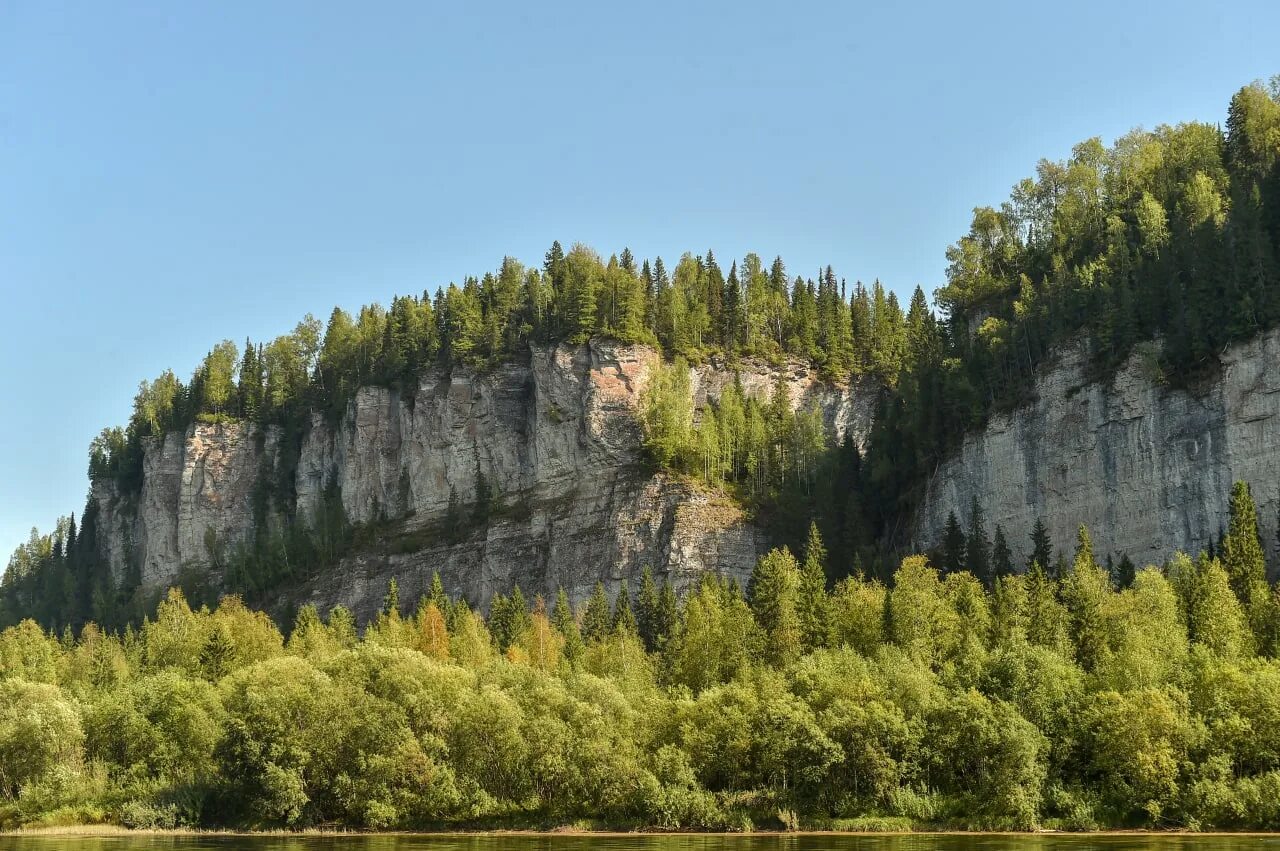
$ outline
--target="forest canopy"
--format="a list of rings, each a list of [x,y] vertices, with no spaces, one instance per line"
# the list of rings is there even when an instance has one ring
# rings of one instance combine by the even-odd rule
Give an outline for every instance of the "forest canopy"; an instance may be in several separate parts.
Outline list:
[[[361,631],[347,609],[302,607],[287,632],[233,596],[195,610],[175,588],[137,630],[108,633],[91,624],[57,639],[29,620],[0,632],[0,826],[107,822],[133,827],[343,827],[367,829],[574,825],[732,830],[818,828],[877,830],[934,827],[1006,829],[1122,827],[1280,829],[1280,598],[1263,577],[1257,518],[1246,484],[1232,494],[1232,522],[1219,551],[1113,576],[1096,558],[1084,527],[1059,575],[1034,562],[1022,573],[995,557],[996,570],[937,570],[924,555],[905,558],[888,584],[858,574],[828,585],[827,548],[814,525],[798,558],[782,547],[761,558],[746,588],[709,575],[682,598],[648,572],[610,598],[601,584],[576,611],[565,594],[527,601],[518,587],[492,600],[485,616],[446,594],[438,578],[415,607],[402,600],[393,579],[378,615]]]
[[[1280,312],[1280,84],[1243,86],[1230,100],[1224,126],[1190,123],[1129,132],[1107,147],[1097,138],[1079,143],[1065,162],[1041,161],[1000,206],[975,208],[970,230],[948,249],[946,281],[930,301],[918,286],[905,308],[880,282],[849,284],[828,266],[809,277],[754,252],[724,264],[712,252],[683,254],[669,270],[662,257],[639,260],[627,248],[606,259],[587,246],[553,244],[537,266],[504,257],[495,271],[350,314],[335,307],[325,324],[310,316],[272,342],[217,343],[186,382],[170,370],[141,384],[128,425],[104,430],[90,448],[89,477],[127,499],[141,487],[144,440],[200,422],[241,421],[280,428],[283,446],[296,451],[313,412],[339,417],[359,386],[385,384],[412,396],[422,371],[439,367],[484,370],[527,355],[530,344],[578,344],[597,337],[659,346],[672,364],[720,357],[731,366],[745,358],[808,360],[833,382],[866,375],[877,389],[874,427],[865,447],[836,446],[832,435],[817,433],[808,411],[785,417],[768,402],[729,397],[689,418],[669,385],[662,404],[646,401],[647,442],[655,463],[733,490],[779,542],[798,546],[811,520],[831,542],[837,577],[865,565],[887,579],[901,555],[901,536],[927,476],[966,433],[995,411],[1027,400],[1036,370],[1064,345],[1084,345],[1099,377],[1104,377],[1142,344],[1150,344],[1160,381],[1182,384],[1211,372],[1225,346],[1276,325]],[[0,618],[35,614],[48,626],[141,617],[139,607],[126,611],[137,577],[111,575],[99,562],[95,508],[90,502],[77,527],[72,517],[18,548],[0,584]],[[261,489],[256,509],[265,516],[268,503],[291,522],[278,541],[257,541],[227,592],[258,591],[277,579],[283,562],[319,564],[348,545],[343,518],[295,518],[288,462]]]

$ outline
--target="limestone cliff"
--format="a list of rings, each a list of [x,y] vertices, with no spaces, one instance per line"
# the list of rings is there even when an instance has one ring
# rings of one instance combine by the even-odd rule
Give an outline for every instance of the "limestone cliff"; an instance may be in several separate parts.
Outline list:
[[[988,535],[1000,523],[1006,532],[1017,565],[1024,563],[1030,552],[1029,533],[1037,517],[1045,519],[1055,547],[1070,555],[1078,525],[1088,525],[1098,555],[1127,553],[1137,565],[1161,562],[1178,548],[1195,554],[1227,525],[1229,491],[1234,480],[1249,481],[1258,505],[1263,542],[1269,556],[1275,553],[1277,508],[1280,497],[1280,331],[1273,331],[1224,352],[1220,374],[1194,392],[1164,386],[1149,354],[1137,353],[1106,383],[1089,382],[1085,375],[1086,354],[1080,346],[1066,351],[1036,381],[1034,402],[1010,414],[993,417],[985,429],[966,436],[959,450],[933,474],[915,524],[916,547],[935,545],[952,510],[966,525],[975,496],[985,513]]]
[[[483,373],[462,369],[427,372],[410,396],[379,387],[362,388],[336,424],[316,413],[302,437],[292,481],[299,516],[313,517],[327,489],[336,485],[348,518],[358,524],[378,520],[393,533],[288,594],[297,602],[347,605],[363,617],[371,614],[394,576],[407,600],[415,598],[438,569],[448,588],[478,604],[518,583],[527,594],[554,592],[560,585],[581,600],[599,579],[613,587],[636,578],[646,564],[682,588],[710,569],[744,579],[767,542],[730,499],[645,469],[635,411],[659,356],[647,347],[592,342],[586,346],[534,347],[527,361]],[[145,586],[162,587],[184,569],[209,572],[215,554],[252,534],[263,480],[274,469],[292,470],[280,431],[235,424],[197,425],[146,444],[143,483],[138,495],[118,495],[106,481],[94,486],[101,527],[100,545],[117,575],[136,568]],[[863,441],[869,429],[873,395],[865,384],[830,386],[805,365],[746,362],[731,368],[718,362],[690,368],[696,401],[714,400],[737,375],[746,393],[767,396],[781,377],[794,406],[819,405],[832,434]],[[479,473],[489,485],[499,509],[492,520],[458,538],[443,530],[452,491],[463,506],[474,500]]]

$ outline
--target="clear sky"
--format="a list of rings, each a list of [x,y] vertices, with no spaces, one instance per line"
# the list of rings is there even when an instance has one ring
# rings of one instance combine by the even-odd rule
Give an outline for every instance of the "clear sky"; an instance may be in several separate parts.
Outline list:
[[[1280,72],[1280,3],[1270,0],[1228,2],[888,3],[681,3],[183,2],[0,0],[0,562],[31,528],[84,506],[88,441],[105,425],[125,423],[138,381],[171,366],[184,378],[218,339],[265,339],[287,330],[302,316],[423,290],[496,267],[504,253],[536,264],[553,239],[668,258],[711,247],[724,262],[753,250],[806,274],[829,262],[848,280],[879,278],[900,293],[941,283],[946,246],[965,232],[973,205],[998,203],[1040,157],[1063,158],[1080,139],[1184,120],[1223,121],[1229,95],[1245,82]]]

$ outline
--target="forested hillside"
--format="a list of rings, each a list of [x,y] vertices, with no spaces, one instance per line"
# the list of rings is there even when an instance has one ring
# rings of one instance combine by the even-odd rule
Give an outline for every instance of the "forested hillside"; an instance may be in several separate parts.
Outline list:
[[[879,282],[847,284],[830,266],[810,277],[752,253],[723,267],[712,253],[683,255],[670,270],[661,258],[639,261],[627,250],[605,260],[587,247],[553,245],[536,269],[507,258],[494,273],[350,314],[334,309],[326,326],[309,317],[273,342],[216,345],[186,383],[170,371],[141,385],[129,425],[105,430],[90,449],[90,478],[113,483],[124,500],[139,491],[143,440],[202,421],[238,420],[280,426],[287,444],[298,446],[312,410],[338,417],[361,385],[385,385],[411,395],[422,369],[444,363],[484,370],[526,355],[529,343],[603,337],[658,345],[673,362],[796,356],[812,361],[832,380],[871,374],[883,385],[873,432],[864,452],[813,432],[812,420],[731,395],[698,413],[682,408],[680,369],[665,371],[642,412],[654,463],[732,490],[782,543],[798,544],[809,521],[817,522],[831,547],[833,578],[864,568],[886,579],[923,480],[968,429],[1025,398],[1036,370],[1065,341],[1087,338],[1100,377],[1141,343],[1159,341],[1152,354],[1164,380],[1178,385],[1212,372],[1222,346],[1276,324],[1280,309],[1280,91],[1255,83],[1232,97],[1224,127],[1195,123],[1133,131],[1106,148],[1098,138],[1080,143],[1066,162],[1042,162],[999,208],[978,207],[969,233],[948,250],[947,283],[936,291],[933,308],[918,286],[906,310]],[[44,535],[37,533],[11,558],[0,595],[0,622],[34,614],[48,627],[133,619],[136,578],[111,576],[100,564],[93,507]],[[352,536],[316,545],[312,517],[292,518],[299,553],[346,547]],[[292,516],[295,496],[285,477],[263,482],[259,499]]]
[[[111,635],[91,626],[57,640],[29,621],[0,633],[0,826],[107,822],[146,828],[183,826],[407,828],[558,825],[718,829],[1101,828],[1280,828],[1280,607],[1266,584],[1250,490],[1238,483],[1221,557],[1177,555],[1166,567],[1138,570],[1116,589],[1081,527],[1071,563],[1057,579],[1037,564],[1017,575],[1006,562],[986,584],[965,570],[941,575],[919,556],[904,559],[890,584],[852,576],[827,590],[822,536],[811,526],[801,562],[781,548],[760,559],[747,590],[711,577],[682,601],[647,573],[638,588],[609,600],[601,587],[576,614],[565,599],[527,601],[518,589],[496,600],[485,619],[435,585],[410,614],[393,581],[380,614],[361,634],[349,611],[302,609],[287,634],[233,597],[195,612],[174,589],[139,629]]]

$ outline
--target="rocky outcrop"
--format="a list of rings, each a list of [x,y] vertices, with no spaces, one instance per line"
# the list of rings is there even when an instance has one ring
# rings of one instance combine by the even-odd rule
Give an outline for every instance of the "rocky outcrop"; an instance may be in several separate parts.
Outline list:
[[[1055,546],[1070,555],[1079,525],[1088,525],[1097,554],[1128,554],[1137,565],[1161,562],[1178,549],[1194,553],[1206,547],[1227,524],[1229,491],[1234,480],[1248,481],[1258,505],[1264,546],[1274,557],[1280,488],[1280,331],[1273,331],[1224,352],[1220,374],[1197,392],[1165,387],[1149,352],[1135,354],[1106,384],[1086,379],[1086,353],[1081,346],[1066,351],[1036,382],[1034,402],[1010,414],[993,417],[986,428],[966,437],[958,451],[934,472],[915,523],[916,547],[936,545],[950,511],[966,524],[975,496],[985,515],[988,534],[1000,523],[1006,533],[1017,564],[1024,563],[1030,551],[1029,533],[1037,517],[1044,519]]]
[[[294,602],[341,603],[366,616],[379,603],[392,576],[411,600],[439,570],[449,589],[478,604],[518,583],[527,595],[564,589],[581,600],[599,580],[614,588],[636,578],[647,564],[682,588],[710,570],[745,579],[766,541],[726,496],[704,492],[691,483],[648,471],[643,462],[636,408],[659,358],[647,347],[592,342],[586,346],[534,347],[526,361],[483,373],[465,369],[430,371],[409,396],[381,387],[361,388],[337,423],[316,414],[292,450],[278,430],[234,424],[200,424],[146,443],[142,489],[137,495],[118,495],[106,481],[95,485],[103,550],[117,575],[138,567],[143,584],[160,588],[182,570],[215,571],[220,556],[251,535],[257,522],[277,522],[265,504],[264,482],[291,481],[299,517],[314,517],[328,494],[338,494],[349,520],[379,528],[378,540],[291,593]],[[863,442],[870,426],[873,396],[866,384],[830,385],[804,365],[745,362],[730,368],[717,362],[690,368],[696,401],[714,400],[735,379],[749,395],[767,397],[780,380],[794,407],[818,405],[832,433]],[[471,506],[482,480],[493,495],[494,517],[478,529],[449,530],[450,505]]]

